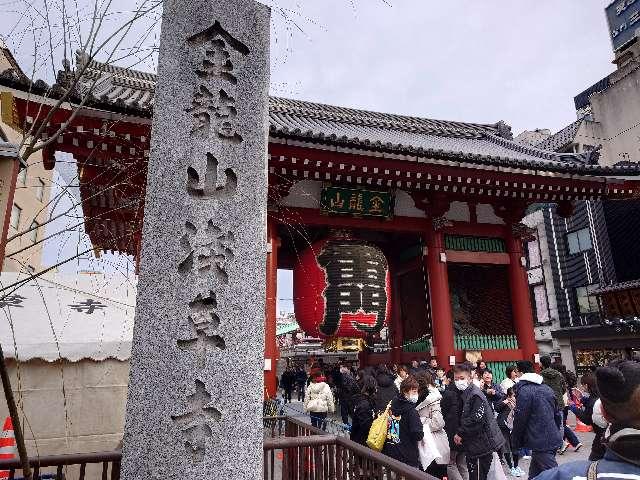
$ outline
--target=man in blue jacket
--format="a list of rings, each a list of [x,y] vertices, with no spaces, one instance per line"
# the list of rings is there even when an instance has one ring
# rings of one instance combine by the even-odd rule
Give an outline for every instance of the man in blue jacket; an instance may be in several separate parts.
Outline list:
[[[606,452],[603,459],[595,462],[582,461],[568,463],[540,474],[535,480],[565,480],[582,479],[631,480],[640,478],[640,362],[632,360],[618,360],[596,370],[596,380],[602,406],[602,414],[610,423],[610,435],[606,444]]]
[[[518,383],[515,388],[516,402],[512,435],[512,442],[514,449],[525,447],[532,450],[532,455],[528,478],[532,479],[543,471],[557,467],[555,455],[557,451],[562,445],[562,416],[553,390],[547,385],[543,384],[543,378],[534,372],[533,364],[529,361],[521,361],[516,363],[518,369],[522,374]]]

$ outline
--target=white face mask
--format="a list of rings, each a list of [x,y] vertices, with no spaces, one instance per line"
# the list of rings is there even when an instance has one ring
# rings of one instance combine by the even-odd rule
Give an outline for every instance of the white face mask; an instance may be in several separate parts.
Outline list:
[[[455,384],[458,389],[458,390],[462,391],[466,390],[469,386],[469,381],[465,379],[461,379],[463,380],[455,380]]]
[[[419,396],[417,393],[415,394],[414,394],[406,396],[407,400],[412,403],[417,403]]]

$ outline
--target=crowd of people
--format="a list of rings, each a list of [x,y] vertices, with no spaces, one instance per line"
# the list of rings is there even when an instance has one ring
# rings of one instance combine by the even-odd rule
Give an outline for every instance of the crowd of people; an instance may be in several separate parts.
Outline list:
[[[315,427],[324,428],[329,414],[334,412],[338,403],[342,422],[350,426],[350,440],[366,446],[372,423],[380,415],[387,415],[387,435],[382,452],[390,457],[442,479],[459,480],[487,480],[493,465],[506,464],[509,474],[515,478],[527,475],[519,465],[520,458],[530,458],[528,479],[553,480],[580,478],[594,480],[593,471],[569,475],[600,464],[625,479],[640,479],[640,363],[630,360],[618,361],[578,378],[561,365],[552,363],[551,358],[543,355],[539,374],[530,361],[520,361],[505,370],[506,377],[500,384],[494,383],[493,373],[484,362],[458,364],[447,371],[433,358],[428,362],[413,361],[411,365],[382,365],[356,370],[344,363],[330,367],[319,362],[312,365],[308,373],[301,367],[284,372],[280,382],[286,401],[290,401],[295,388]],[[556,456],[581,449],[583,445],[567,424],[568,411],[573,412],[580,421],[592,427],[595,434],[589,458],[592,463],[558,467]]]

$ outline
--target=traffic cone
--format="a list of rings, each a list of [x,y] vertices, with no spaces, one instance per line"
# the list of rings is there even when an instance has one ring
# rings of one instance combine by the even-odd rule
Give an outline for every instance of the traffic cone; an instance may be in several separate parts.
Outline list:
[[[575,431],[578,432],[590,432],[592,431],[592,427],[587,425],[582,422],[576,416],[576,424]]]
[[[0,439],[0,459],[15,459],[17,455],[17,451],[11,417],[6,417]],[[9,470],[0,470],[0,478],[9,478]]]

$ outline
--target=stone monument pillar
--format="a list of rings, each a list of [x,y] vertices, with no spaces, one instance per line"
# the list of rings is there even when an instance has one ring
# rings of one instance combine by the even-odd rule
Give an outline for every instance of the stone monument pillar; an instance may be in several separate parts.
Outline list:
[[[147,187],[140,270],[123,453],[122,479],[129,480],[261,479],[263,469],[262,430],[265,288],[269,53],[269,8],[253,0],[166,0],[164,6]]]

